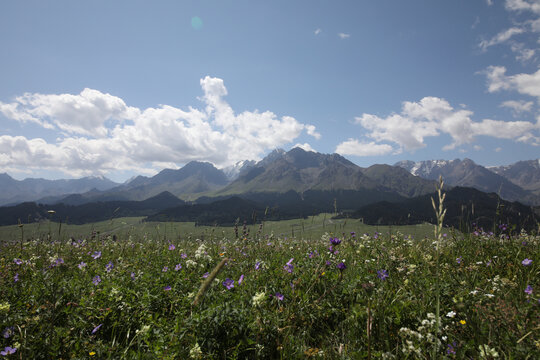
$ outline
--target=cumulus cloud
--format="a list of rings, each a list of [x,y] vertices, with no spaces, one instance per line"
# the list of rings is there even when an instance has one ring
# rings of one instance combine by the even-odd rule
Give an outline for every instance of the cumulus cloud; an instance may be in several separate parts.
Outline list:
[[[540,14],[540,1],[538,0],[506,0],[505,5],[506,9],[514,11],[530,11],[537,14]]]
[[[393,150],[392,146],[387,144],[378,144],[372,141],[370,142],[361,142],[356,139],[349,138],[348,140],[341,143],[337,146],[335,152],[342,155],[362,156],[360,157],[369,156],[375,156],[390,154]]]
[[[527,101],[519,100],[521,101],[513,100],[507,100],[509,101],[504,101],[500,106],[502,107],[506,107],[512,110],[514,114],[514,116],[518,116],[519,114],[527,112],[531,112],[533,106],[533,102],[531,101]]]
[[[104,174],[117,170],[132,170],[144,173],[151,173],[164,164],[183,164],[193,160],[209,161],[219,166],[226,166],[247,159],[259,159],[268,150],[289,144],[304,131],[316,139],[321,137],[313,125],[301,123],[291,116],[279,117],[272,112],[245,111],[237,114],[224,99],[228,92],[222,80],[206,76],[200,83],[204,94],[200,99],[204,105],[202,109],[190,107],[184,110],[167,105],[144,109],[127,106],[122,99],[90,89],[85,89],[79,95],[63,94],[59,95],[25,94],[11,103],[0,103],[0,112],[6,117],[16,121],[31,122],[60,131],[61,135],[54,144],[41,139],[31,139],[21,136],[0,136],[0,169],[26,168],[59,170],[72,175]]]
[[[374,141],[369,143],[351,139],[339,145],[338,148],[340,153],[349,154],[357,153],[362,154],[372,151],[378,154],[384,154],[392,152],[392,147],[387,143],[393,143],[399,147],[394,152],[407,151],[414,151],[426,146],[425,139],[443,134],[449,135],[452,139],[451,143],[444,146],[443,150],[450,150],[462,145],[472,143],[476,136],[488,136],[497,138],[510,139],[536,145],[540,145],[538,134],[540,123],[533,123],[525,121],[506,121],[486,119],[479,122],[472,120],[473,112],[465,109],[454,109],[446,100],[435,97],[426,97],[417,102],[403,102],[401,113],[382,117],[370,114],[364,114],[354,120],[366,130],[365,135]],[[372,150],[368,150],[375,145],[379,146]]]
[[[302,143],[297,143],[291,148],[300,148],[304,150],[304,151],[315,152],[317,151],[308,143],[306,143],[300,144]]]
[[[489,40],[485,40],[481,41],[479,45],[481,49],[485,51],[488,47],[502,43],[506,42],[507,41],[512,37],[516,35],[524,33],[525,31],[524,29],[516,27],[513,27],[501,32],[493,37],[493,38]]]
[[[346,39],[350,37],[352,35],[345,33],[338,33],[338,36],[342,39]]]
[[[510,76],[506,75],[506,68],[502,66],[490,66],[485,71],[488,83],[488,92],[496,92],[502,90],[514,90],[524,95],[528,95],[537,98],[540,103],[540,69],[534,73],[530,74],[523,73]]]

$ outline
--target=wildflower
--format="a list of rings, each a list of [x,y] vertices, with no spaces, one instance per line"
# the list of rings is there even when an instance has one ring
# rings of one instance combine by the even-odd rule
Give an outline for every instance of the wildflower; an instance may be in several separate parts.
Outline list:
[[[11,348],[10,346],[6,346],[3,351],[0,351],[0,355],[6,356],[12,354],[14,354],[16,352],[17,348]]]
[[[97,259],[101,257],[101,251],[95,251],[92,256],[95,259]]]
[[[255,270],[259,270],[260,266],[261,266],[261,262],[259,261],[258,260],[255,264]]]
[[[14,282],[18,282],[19,280],[19,275],[17,272],[14,277]]]
[[[265,292],[258,292],[260,293],[256,293],[252,298],[252,302],[253,306],[258,306],[263,302],[266,297],[266,296]]]
[[[462,261],[462,257],[458,257],[457,259],[456,257],[456,262],[459,264],[461,264]]]
[[[175,271],[179,271],[182,267],[182,266],[180,263],[175,266]]]
[[[0,303],[0,312],[7,312],[5,313],[9,312],[10,308],[10,304],[6,302],[4,303]]]
[[[64,260],[61,258],[57,258],[55,262],[56,263],[52,265],[54,266],[58,266],[62,264],[64,264]]]
[[[448,344],[447,347],[448,347],[446,353],[449,355],[455,355],[456,353],[455,348],[457,344],[456,342],[451,343],[453,344]]]
[[[13,260],[16,265],[20,265],[24,262],[20,259],[14,258],[16,259]]]
[[[97,326],[92,330],[91,335],[92,333],[92,335],[96,333],[102,326],[104,324],[101,324]]]
[[[239,279],[238,281],[238,285],[240,285],[243,281],[244,278],[244,274],[242,274]]]
[[[171,286],[165,286],[163,290],[166,291],[170,291],[172,289]]]
[[[344,262],[339,262],[341,263],[337,264],[337,268],[341,271],[345,270],[346,268],[346,266]]]
[[[384,280],[388,277],[389,277],[387,270],[383,269],[382,269],[378,271],[377,272],[377,277],[382,280]]]
[[[14,333],[14,327],[12,326],[5,328],[2,335],[6,339],[10,338]]]
[[[101,281],[101,279],[99,275],[96,275],[93,279],[93,281],[92,279],[93,284],[97,286]]]
[[[82,263],[78,264],[78,268],[82,270],[83,268],[87,266],[88,265],[84,262],[80,262]]]
[[[168,248],[170,251],[175,250],[175,245],[174,244],[170,244]]]
[[[130,275],[132,280],[135,280],[135,273],[133,272],[132,271]]]
[[[182,253],[181,256],[181,258],[185,259],[186,257],[187,259],[187,254],[186,253]]]
[[[526,289],[524,291],[526,294],[531,295],[532,295],[533,291],[533,289],[531,285],[527,285]]]
[[[338,238],[330,238],[330,241],[332,245],[339,245],[341,242],[342,241]]]
[[[203,278],[207,278],[210,274],[209,272],[205,272],[202,276]]]
[[[459,322],[461,325],[465,325],[466,324],[466,320],[462,320],[464,319],[460,320]]]
[[[113,263],[110,261],[106,266],[105,270],[108,272],[110,272],[114,267]]]
[[[293,266],[292,262],[294,259],[295,258],[291,258],[286,264],[283,268],[289,273],[292,273],[294,269],[294,264]]]
[[[162,272],[167,272],[168,271],[168,267],[166,266],[164,266],[162,270]]]
[[[446,317],[451,318],[455,317],[456,313],[453,311],[451,311],[447,313],[446,316]]]
[[[226,280],[222,283],[225,288],[226,286],[227,290],[229,290],[233,288],[234,288],[234,280],[230,279],[231,278],[226,278]]]
[[[522,265],[527,266],[529,266],[532,262],[533,260],[527,258],[522,261]]]
[[[284,295],[278,292],[276,292],[274,296],[276,297],[278,301],[283,301],[284,297]]]
[[[94,356],[96,353],[93,351],[89,352],[90,357],[91,356]]]
[[[193,358],[200,358],[202,355],[202,351],[198,343],[196,343],[190,350],[190,357]]]

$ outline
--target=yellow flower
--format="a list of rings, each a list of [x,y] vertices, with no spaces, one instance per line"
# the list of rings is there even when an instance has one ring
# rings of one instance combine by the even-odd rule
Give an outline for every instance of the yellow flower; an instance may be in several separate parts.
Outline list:
[[[458,321],[460,322],[460,324],[464,325],[467,323],[465,322],[467,321],[463,320]]]
[[[91,356],[94,356],[96,353],[93,351],[89,352],[90,357]]]

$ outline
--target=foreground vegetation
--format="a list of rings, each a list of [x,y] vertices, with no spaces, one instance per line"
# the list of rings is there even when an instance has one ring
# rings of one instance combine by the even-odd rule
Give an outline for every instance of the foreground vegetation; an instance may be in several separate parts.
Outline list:
[[[5,228],[0,255],[0,357],[28,359],[209,358],[337,358],[350,359],[373,358],[401,359],[466,358],[540,358],[539,281],[539,236],[522,233],[510,235],[503,224],[496,235],[478,230],[465,235],[444,228],[439,248],[433,237],[405,235],[392,229],[365,228],[359,223],[321,223],[318,218],[311,220],[226,229],[182,227],[176,224],[141,224],[138,219],[125,219],[84,228],[74,237],[74,230],[45,222],[38,228]],[[437,297],[439,301],[440,324],[437,320]]]

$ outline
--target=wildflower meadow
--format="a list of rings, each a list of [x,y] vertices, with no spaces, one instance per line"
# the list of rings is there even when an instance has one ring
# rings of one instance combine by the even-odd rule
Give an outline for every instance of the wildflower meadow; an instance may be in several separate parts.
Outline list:
[[[47,236],[23,239],[2,239],[0,250],[0,359],[294,359],[313,358],[336,359],[540,359],[539,245],[540,236],[523,232],[511,233],[506,229],[493,233],[479,229],[467,235],[445,228],[437,228],[432,237],[416,237],[395,231],[391,233],[325,232],[307,237],[259,232],[253,235],[196,237],[186,233],[171,237],[155,232],[127,232],[121,236],[89,234],[78,238]]]

